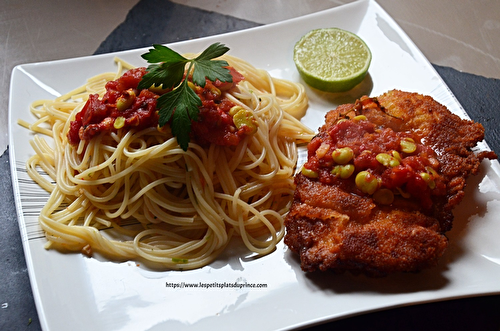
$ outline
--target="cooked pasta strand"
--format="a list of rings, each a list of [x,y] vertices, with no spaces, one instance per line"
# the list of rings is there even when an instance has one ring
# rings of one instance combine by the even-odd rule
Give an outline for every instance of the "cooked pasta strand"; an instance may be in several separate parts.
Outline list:
[[[252,111],[257,123],[258,130],[253,136],[245,138],[238,146],[228,147],[213,145],[206,148],[191,142],[187,151],[182,150],[170,133],[161,132],[154,128],[126,131],[119,130],[105,136],[100,135],[75,147],[69,144],[66,137],[72,121],[92,92],[104,95],[106,82],[118,78],[124,70],[132,68],[130,64],[116,58],[118,72],[101,74],[88,80],[87,84],[56,99],[35,101],[30,108],[36,119],[32,124],[20,119],[19,124],[37,133],[31,144],[35,153],[26,164],[29,175],[42,187],[51,193],[39,219],[48,241],[47,247],[77,251],[96,251],[117,260],[141,259],[163,269],[188,269],[199,268],[215,260],[235,235],[240,237],[249,250],[258,254],[267,254],[273,251],[284,234],[283,218],[289,207],[293,193],[293,175],[297,159],[297,144],[309,141],[314,133],[299,121],[307,107],[307,98],[301,85],[271,77],[266,71],[257,69],[240,59],[225,55],[226,60],[245,77],[236,90],[227,96],[235,103]],[[49,143],[38,135],[46,135]]]

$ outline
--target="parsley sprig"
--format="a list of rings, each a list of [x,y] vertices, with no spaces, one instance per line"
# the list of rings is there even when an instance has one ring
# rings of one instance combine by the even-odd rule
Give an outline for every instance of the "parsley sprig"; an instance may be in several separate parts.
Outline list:
[[[159,125],[163,126],[171,120],[171,129],[181,148],[186,152],[190,140],[191,122],[198,120],[199,108],[202,104],[201,99],[188,85],[186,77],[192,76],[192,82],[204,88],[207,78],[211,81],[232,82],[232,76],[227,68],[228,64],[225,60],[212,60],[228,52],[229,48],[220,43],[214,43],[204,50],[200,55],[193,59],[188,59],[169,48],[165,46],[156,44],[146,53],[141,56],[150,64],[147,69],[148,73],[143,76],[138,86],[139,89],[146,89],[152,86],[161,87],[165,89],[172,88],[169,92],[160,96],[157,100],[157,108],[159,112]],[[187,72],[184,70],[188,66]]]

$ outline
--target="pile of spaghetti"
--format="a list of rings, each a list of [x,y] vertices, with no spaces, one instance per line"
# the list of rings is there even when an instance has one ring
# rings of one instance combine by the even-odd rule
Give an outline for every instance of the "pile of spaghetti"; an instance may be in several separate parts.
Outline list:
[[[88,255],[98,252],[108,258],[119,261],[136,260],[164,269],[193,269],[209,264],[225,249],[231,237],[239,236],[248,250],[260,255],[271,253],[284,234],[284,216],[289,209],[294,191],[293,175],[297,159],[297,145],[309,141],[314,133],[299,121],[307,107],[307,98],[301,85],[272,77],[265,71],[255,68],[241,59],[225,55],[224,59],[242,76],[240,81],[229,89],[219,91],[223,100],[231,105],[231,109],[243,110],[244,117],[253,127],[241,136],[237,144],[218,144],[194,137],[186,150],[180,148],[168,125],[158,127],[153,119],[150,125],[125,125],[116,119],[104,130],[82,134],[91,125],[82,125],[75,135],[73,126],[85,116],[84,110],[92,101],[97,103],[105,96],[109,98],[109,86],[117,84],[126,72],[135,72],[132,66],[116,58],[117,73],[105,73],[89,79],[85,85],[54,100],[38,100],[31,105],[31,112],[39,119],[31,124],[20,119],[20,124],[35,132],[31,145],[36,153],[27,162],[27,169],[32,179],[51,194],[40,214],[39,221],[48,241],[46,247],[68,251],[80,251]],[[135,90],[134,94],[138,99],[142,91]],[[229,118],[235,114],[227,111]]]

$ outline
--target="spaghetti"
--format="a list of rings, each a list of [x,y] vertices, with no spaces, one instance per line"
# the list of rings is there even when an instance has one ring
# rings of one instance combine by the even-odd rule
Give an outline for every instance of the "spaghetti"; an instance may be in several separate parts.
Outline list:
[[[272,252],[285,233],[283,219],[290,206],[294,190],[293,175],[297,159],[297,144],[308,142],[313,136],[313,132],[299,121],[307,108],[307,99],[303,87],[299,84],[271,77],[266,71],[257,69],[240,59],[225,54],[224,59],[245,78],[225,96],[235,104],[251,112],[258,128],[254,134],[246,136],[237,146],[200,145],[192,141],[186,151],[180,148],[175,138],[167,130],[160,130],[155,127],[125,130],[119,129],[107,134],[96,135],[84,144],[71,145],[67,137],[71,122],[83,107],[91,94],[104,95],[106,83],[115,79],[132,66],[117,58],[118,72],[98,75],[88,80],[87,84],[54,100],[38,100],[31,105],[31,112],[38,118],[32,125],[20,119],[20,124],[37,133],[31,143],[35,153],[26,163],[29,175],[51,195],[40,213],[39,221],[48,241],[46,247],[72,251],[81,251],[88,255],[97,252],[113,260],[126,260],[137,259],[162,269],[195,269],[211,263],[225,249],[232,236],[239,236],[249,251],[262,255]],[[50,144],[42,135],[52,137]]]

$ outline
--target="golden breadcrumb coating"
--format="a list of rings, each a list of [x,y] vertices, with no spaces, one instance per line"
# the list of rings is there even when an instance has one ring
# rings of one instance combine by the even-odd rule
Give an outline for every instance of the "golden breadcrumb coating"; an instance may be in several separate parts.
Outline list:
[[[394,90],[375,98],[363,97],[354,104],[341,105],[326,115],[324,124],[308,147],[308,160],[303,171],[295,176],[296,189],[293,203],[285,221],[286,229],[285,242],[291,250],[300,256],[303,271],[327,270],[331,269],[337,272],[349,271],[374,276],[382,276],[395,272],[414,272],[436,265],[448,245],[448,240],[444,233],[451,229],[453,218],[452,209],[462,200],[467,177],[478,172],[480,163],[484,158],[495,159],[496,155],[492,152],[475,153],[471,150],[484,136],[484,129],[481,124],[461,119],[429,96]],[[348,164],[352,164],[354,172],[341,178],[338,170],[345,166],[345,159],[339,165],[330,155],[341,147],[350,147],[354,154]],[[369,172],[375,179],[375,191],[365,188],[366,184],[356,185],[359,172]],[[377,158],[380,153],[396,163],[384,163]],[[410,141],[410,150],[403,144]]]

